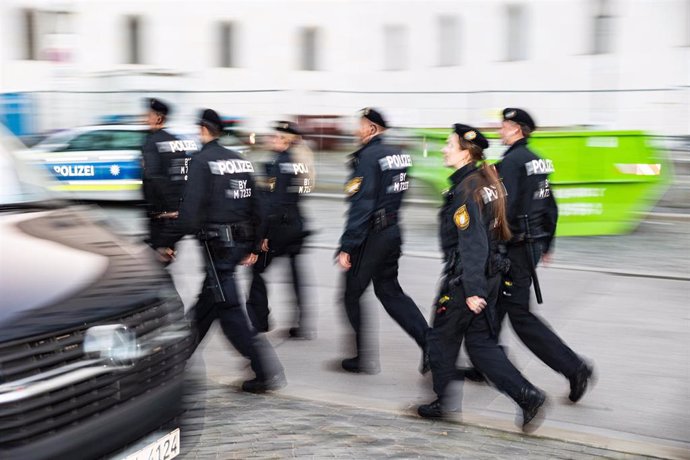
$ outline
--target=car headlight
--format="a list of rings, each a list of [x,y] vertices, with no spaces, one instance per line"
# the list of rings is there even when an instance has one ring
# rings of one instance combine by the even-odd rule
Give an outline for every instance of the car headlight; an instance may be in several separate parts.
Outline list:
[[[87,330],[83,344],[84,352],[95,355],[106,361],[108,365],[117,366],[130,366],[141,354],[135,331],[122,324],[110,324],[91,327]]]

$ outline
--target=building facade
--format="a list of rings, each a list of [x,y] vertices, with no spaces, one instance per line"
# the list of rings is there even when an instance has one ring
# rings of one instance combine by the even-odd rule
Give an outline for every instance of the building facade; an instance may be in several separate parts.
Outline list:
[[[541,126],[585,126],[606,129],[642,129],[662,134],[690,135],[690,0],[457,0],[453,1],[355,0],[228,0],[224,1],[4,0],[0,6],[0,94],[24,100],[28,131],[44,131],[93,122],[98,116],[140,112],[142,96],[159,95],[176,104],[178,120],[190,119],[199,107],[214,107],[226,116],[243,117],[248,125],[259,128],[279,116],[303,114],[351,115],[363,106],[381,106],[396,126],[446,126],[458,120],[481,126],[496,126],[501,108],[516,105],[531,110]]]

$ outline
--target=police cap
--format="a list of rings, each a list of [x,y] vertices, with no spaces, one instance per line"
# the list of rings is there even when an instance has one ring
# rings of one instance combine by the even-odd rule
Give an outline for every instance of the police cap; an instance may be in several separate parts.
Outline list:
[[[217,112],[211,109],[204,109],[201,113],[200,118],[198,122],[199,125],[207,127],[210,131],[217,132],[222,131],[222,122],[220,117]]]
[[[168,105],[159,99],[155,98],[150,98],[148,101],[148,105],[151,110],[165,116],[167,116],[170,110]]]
[[[478,146],[483,149],[489,148],[489,142],[479,130],[470,126],[463,124],[457,124],[457,123],[453,125],[454,132],[462,139]]]
[[[503,117],[504,121],[510,121],[527,126],[532,132],[536,129],[536,125],[533,119],[525,110],[518,108],[505,108],[503,111]]]
[[[386,121],[381,113],[375,109],[366,107],[368,108],[363,108],[361,112],[363,117],[385,129],[388,127]]]
[[[283,132],[295,135],[301,135],[301,134],[296,123],[288,121],[275,121],[274,124],[274,128],[276,131]]]

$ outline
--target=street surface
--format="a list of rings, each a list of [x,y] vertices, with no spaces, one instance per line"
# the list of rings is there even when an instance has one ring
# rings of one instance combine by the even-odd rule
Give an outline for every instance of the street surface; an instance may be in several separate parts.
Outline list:
[[[545,422],[532,436],[520,435],[513,422],[517,410],[511,401],[488,386],[467,382],[464,387],[462,425],[455,422],[430,422],[413,416],[416,405],[432,400],[430,378],[417,373],[420,354],[415,344],[384,312],[371,291],[365,296],[378,328],[382,372],[376,376],[347,374],[339,370],[339,360],[349,355],[349,329],[339,299],[341,274],[331,261],[342,227],[345,207],[340,199],[311,197],[304,202],[315,231],[302,264],[310,281],[310,298],[318,311],[318,338],[313,341],[293,341],[286,338],[291,322],[291,294],[286,262],[278,260],[267,273],[274,328],[268,335],[286,369],[288,387],[268,396],[244,395],[237,390],[242,380],[250,375],[245,362],[215,326],[192,360],[189,411],[183,422],[183,458],[376,457],[415,458],[560,458],[625,457],[623,453],[672,458],[689,458],[690,446],[690,346],[688,302],[690,292],[688,250],[690,231],[685,221],[646,222],[634,233],[626,236],[558,239],[555,263],[539,272],[546,303],[535,308],[572,348],[595,363],[598,377],[596,385],[577,406],[567,403],[568,382],[533,357],[505,326],[502,340],[512,361],[533,383],[546,391],[550,399]],[[409,203],[403,212],[405,243],[400,272],[400,283],[428,318],[440,269],[434,206]],[[192,306],[203,276],[197,242],[187,238],[179,246],[178,260],[170,267],[177,287],[187,307]],[[138,210],[110,205],[103,211],[115,228],[132,239],[141,237],[144,222]],[[240,270],[239,279],[246,292],[247,270]]]

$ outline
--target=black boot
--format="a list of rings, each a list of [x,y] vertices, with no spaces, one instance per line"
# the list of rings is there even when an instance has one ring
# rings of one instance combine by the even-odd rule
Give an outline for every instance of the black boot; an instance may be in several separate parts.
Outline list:
[[[343,369],[349,372],[356,373],[364,373],[372,375],[380,373],[380,366],[378,362],[372,361],[366,361],[362,360],[358,357],[349,358],[342,360],[341,364]]]
[[[289,337],[294,339],[309,340],[316,338],[316,332],[300,327],[293,327],[289,329]]]
[[[428,404],[421,405],[417,408],[417,412],[421,417],[428,418],[443,418],[445,414],[443,409],[443,405],[440,399],[436,399],[436,400]]]
[[[523,412],[522,428],[524,432],[529,432],[533,431],[539,427],[543,420],[543,409],[540,414],[540,409],[545,402],[546,398],[545,394],[541,391],[534,387],[524,387],[521,391],[519,401],[517,401]]]
[[[242,391],[253,393],[264,393],[268,391],[273,391],[285,387],[287,384],[285,376],[283,372],[281,372],[269,378],[263,380],[258,378],[256,378],[243,382],[242,387]]]
[[[569,399],[574,403],[579,401],[587,390],[589,380],[590,380],[593,374],[593,369],[584,362],[582,362],[574,375],[569,378],[570,384],[570,390]]]

